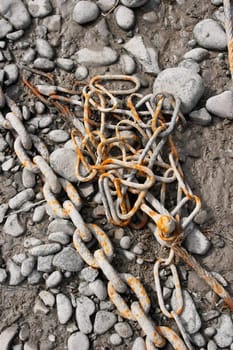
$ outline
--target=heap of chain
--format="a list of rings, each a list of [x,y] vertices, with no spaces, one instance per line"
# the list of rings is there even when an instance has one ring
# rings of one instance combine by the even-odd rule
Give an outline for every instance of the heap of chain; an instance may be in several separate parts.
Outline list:
[[[68,107],[61,104],[61,102],[78,105],[83,111],[83,118],[77,122],[71,132],[71,136],[77,157],[75,171],[78,183],[97,182],[108,221],[114,225],[123,227],[129,225],[136,229],[148,225],[152,230],[157,241],[163,246],[167,247],[170,253],[167,259],[158,258],[154,266],[154,277],[159,306],[164,315],[175,320],[183,340],[169,327],[157,326],[149,315],[151,303],[148,294],[139,279],[128,273],[118,273],[112,263],[114,256],[114,247],[107,234],[97,224],[86,224],[80,213],[82,202],[75,184],[57,176],[49,165],[49,152],[39,137],[28,133],[23,123],[20,109],[6,96],[7,102],[12,112],[7,114],[5,120],[2,116],[0,121],[3,126],[12,130],[15,136],[14,150],[23,166],[31,172],[41,175],[44,183],[43,192],[49,211],[53,216],[70,219],[76,227],[73,237],[74,246],[87,265],[102,271],[108,281],[108,291],[109,297],[121,315],[127,319],[137,321],[146,335],[145,345],[148,350],[163,347],[167,339],[175,349],[192,349],[191,342],[182,325],[179,318],[183,308],[182,290],[174,260],[175,255],[182,259],[197,272],[224,301],[233,310],[233,302],[229,294],[213,276],[201,267],[198,263],[181,245],[184,231],[200,209],[200,199],[192,193],[190,187],[186,184],[177,153],[171,135],[178,121],[183,118],[180,109],[181,101],[176,97],[165,94],[155,95],[151,94],[144,96],[138,93],[140,83],[136,78],[127,76],[110,76],[106,75],[93,77],[83,88],[80,98],[76,98],[78,92],[51,85],[39,85],[35,88],[26,79],[24,82],[38,98],[49,106],[54,105],[67,117],[73,116]],[[169,312],[166,308],[162,296],[159,270],[165,266],[170,267],[173,276],[178,304],[177,310]],[[125,84],[133,84],[133,87],[125,90],[112,90],[105,87],[115,81],[125,81]],[[128,306],[124,297],[129,290],[133,291],[138,300]],[[92,253],[88,247],[88,243],[95,238],[100,248]],[[31,160],[30,155],[34,147],[39,154]],[[61,205],[59,198],[64,197],[64,191],[68,198]]]

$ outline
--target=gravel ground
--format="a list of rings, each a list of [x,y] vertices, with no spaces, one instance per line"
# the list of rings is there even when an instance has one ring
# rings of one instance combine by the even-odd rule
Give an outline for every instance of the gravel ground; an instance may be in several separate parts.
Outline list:
[[[184,243],[186,247],[208,271],[214,272],[216,277],[232,295],[233,285],[233,236],[232,232],[233,184],[232,169],[233,147],[232,135],[233,103],[233,87],[228,68],[226,37],[224,29],[224,14],[221,0],[192,1],[188,0],[100,0],[96,1],[60,0],[0,0],[0,224],[0,350],[44,350],[125,349],[144,350],[143,332],[136,322],[125,320],[120,316],[107,296],[106,280],[102,273],[87,267],[74,249],[72,243],[73,226],[70,221],[55,220],[47,213],[41,189],[43,185],[40,178],[23,169],[14,151],[14,135],[6,126],[7,121],[12,124],[12,116],[5,116],[11,111],[4,98],[4,93],[16,102],[22,111],[27,130],[43,139],[52,154],[50,164],[57,173],[66,173],[70,181],[76,181],[72,174],[72,157],[74,153],[67,145],[70,139],[70,121],[64,120],[55,109],[49,109],[34,96],[22,82],[22,77],[27,77],[35,85],[45,81],[42,77],[24,69],[22,65],[54,74],[57,85],[71,88],[76,80],[87,82],[93,76],[103,74],[125,74],[139,77],[142,94],[165,91],[179,95],[182,101],[182,109],[187,121],[185,126],[176,130],[174,136],[185,177],[193,192],[202,198],[202,209],[194,219],[195,223]],[[78,187],[82,197],[90,199],[91,207],[85,204],[80,213],[88,223],[97,223],[108,233],[120,253],[114,261],[114,265],[118,271],[131,273],[140,278],[152,300],[152,316],[156,324],[168,325],[177,330],[175,323],[163,315],[159,309],[153,279],[153,262],[165,252],[152,236],[149,227],[142,230],[115,227],[107,222],[93,186]],[[182,262],[177,260],[185,302],[185,309],[181,317],[182,324],[192,340],[194,349],[233,349],[233,325],[231,313],[195,272]],[[164,270],[162,277],[164,285],[163,293],[169,308],[174,308],[176,303],[173,283],[169,271]],[[74,111],[78,117],[80,113],[77,107]],[[171,349],[170,344],[163,349]]]

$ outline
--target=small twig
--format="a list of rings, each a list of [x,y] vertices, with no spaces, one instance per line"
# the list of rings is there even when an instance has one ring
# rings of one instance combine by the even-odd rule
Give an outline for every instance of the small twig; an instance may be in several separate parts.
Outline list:
[[[24,212],[33,208],[47,201],[45,200],[41,200],[41,201],[31,204],[30,203],[27,207],[26,205],[23,209],[20,209],[16,211],[14,211],[5,216],[4,215],[4,219],[9,217],[10,216],[14,214],[18,214],[19,213]]]

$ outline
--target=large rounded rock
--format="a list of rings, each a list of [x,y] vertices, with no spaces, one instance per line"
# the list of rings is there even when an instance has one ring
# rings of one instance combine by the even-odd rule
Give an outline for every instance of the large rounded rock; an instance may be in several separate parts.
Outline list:
[[[227,42],[226,35],[224,31],[220,25],[215,21],[212,19],[205,19],[196,24],[196,25],[193,30],[193,33],[194,37],[199,45],[207,49],[216,50],[225,50],[227,46]]]
[[[116,22],[121,29],[125,30],[129,30],[134,26],[135,22],[135,16],[133,10],[130,9],[124,6],[118,6],[115,12],[115,16]]]
[[[0,0],[0,15],[9,20],[10,23],[17,29],[23,29],[27,28],[30,24],[31,22],[31,18],[24,4],[21,0]]]
[[[88,1],[79,1],[76,5],[73,10],[73,19],[79,24],[85,24],[93,21],[97,18],[99,14],[99,10],[97,5],[96,4],[92,2],[87,0]]]
[[[76,182],[77,180],[75,173],[76,158],[77,158],[75,151],[74,151],[70,149],[60,148],[62,149],[58,149],[51,153],[50,158],[50,164],[52,168],[57,174],[71,182]]]
[[[153,90],[155,94],[165,92],[175,95],[180,98],[182,103],[181,108],[183,113],[189,113],[195,106],[202,95],[204,91],[204,87],[202,79],[199,74],[195,73],[188,69],[179,67],[177,68],[169,68],[161,72],[156,79],[154,83]]]
[[[130,8],[136,8],[141,6],[147,3],[149,1],[147,0],[121,0],[121,3],[126,6]]]
[[[209,98],[206,103],[206,109],[211,113],[218,117],[223,118],[233,119],[233,92],[231,91],[224,91],[224,92],[218,95]]]

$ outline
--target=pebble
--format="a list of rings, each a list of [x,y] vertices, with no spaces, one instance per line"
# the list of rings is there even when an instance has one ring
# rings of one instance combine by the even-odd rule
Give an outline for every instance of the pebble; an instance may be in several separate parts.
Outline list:
[[[66,245],[70,243],[71,237],[63,232],[55,232],[51,233],[48,237],[48,240],[51,241],[59,243],[63,245]]]
[[[112,9],[115,5],[117,0],[97,0],[96,2],[98,6],[103,13],[105,13]]]
[[[82,25],[93,21],[97,18],[99,14],[99,10],[98,6],[94,3],[88,0],[84,1],[79,1],[76,5],[73,10],[73,20]]]
[[[0,13],[4,18],[8,19],[11,24],[17,29],[23,29],[27,28],[30,24],[31,23],[31,19],[29,14],[25,6],[21,0],[1,0],[0,3]]]
[[[33,270],[31,274],[28,276],[27,280],[28,284],[32,285],[36,285],[36,284],[40,283],[42,276],[42,275],[39,271]]]
[[[132,350],[146,350],[146,346],[144,341],[142,337],[137,337],[134,342],[132,348]]]
[[[8,203],[10,208],[13,209],[17,209],[21,208],[23,204],[30,200],[34,199],[34,197],[35,195],[33,190],[31,189],[27,189],[20,192],[16,195],[10,199]]]
[[[31,237],[24,240],[24,248],[29,248],[35,246],[43,244],[41,243],[43,242],[39,239],[34,237]]]
[[[201,327],[201,320],[198,313],[196,309],[196,307],[188,291],[183,289],[184,308],[182,313],[180,316],[180,320],[182,323],[185,329],[189,334],[193,334],[198,332]],[[174,290],[171,301],[172,308],[175,312],[177,309],[177,304],[176,291]]]
[[[120,244],[121,248],[125,249],[129,249],[131,244],[131,238],[128,236],[123,236],[120,240]]]
[[[193,334],[191,338],[192,338],[192,343],[196,345],[199,348],[204,347],[206,345],[206,341],[202,334],[198,332],[194,334]]]
[[[189,119],[196,124],[204,126],[210,125],[212,121],[212,117],[208,112],[205,107],[201,108],[202,109],[192,111],[189,115]]]
[[[128,30],[132,29],[135,23],[135,16],[134,11],[124,6],[118,6],[115,11],[115,19],[118,26],[122,29],[127,31]]]
[[[115,306],[114,305],[111,301],[100,301],[99,308],[100,306],[100,310],[106,310],[110,311],[114,310]]]
[[[31,274],[34,268],[35,264],[35,259],[33,257],[29,257],[23,261],[21,267],[21,272],[22,276],[27,277]]]
[[[18,253],[20,254],[16,254],[12,256],[12,260],[18,265],[21,265],[23,262],[27,257],[28,256],[24,253]]]
[[[3,18],[1,19],[0,20],[0,39],[3,39],[7,34],[13,30],[13,29],[12,25],[5,19]]]
[[[53,266],[54,266],[62,270],[73,272],[78,272],[82,269],[83,265],[83,261],[79,255],[76,250],[70,247],[64,247],[61,252],[55,255],[53,261]],[[53,243],[56,244],[58,243]]]
[[[221,51],[226,49],[227,45],[226,35],[223,29],[220,25],[219,23],[212,19],[204,19],[196,24],[193,30],[193,33],[194,37],[199,45],[204,48],[212,50],[217,50]]]
[[[207,345],[207,350],[218,350],[216,343],[212,340],[210,340]]]
[[[195,48],[185,53],[184,58],[185,59],[191,59],[197,62],[201,62],[209,56],[209,51],[203,48]]]
[[[9,285],[12,286],[18,285],[24,280],[24,276],[22,276],[21,272],[21,268],[14,262],[10,259],[8,259],[7,262],[7,269],[9,273]]]
[[[22,325],[20,329],[19,336],[20,340],[24,341],[28,340],[28,339],[30,335],[30,329],[28,324],[26,323]]]
[[[61,28],[61,16],[57,14],[49,16],[44,19],[43,24],[47,27],[49,32],[59,32]]]
[[[55,66],[54,62],[46,58],[37,58],[34,62],[34,68],[43,70],[44,71],[51,71],[53,70]]]
[[[213,18],[218,22],[219,22],[222,27],[225,28],[225,18],[224,9],[223,7],[219,7],[212,15]]]
[[[187,227],[185,230],[185,237],[184,242],[183,242],[186,249],[191,253],[197,254],[200,255],[205,255],[211,247],[211,243],[206,237],[198,228],[199,227],[191,222]]]
[[[116,315],[111,312],[105,311],[98,311],[96,314],[94,324],[94,332],[97,334],[103,334],[106,332],[116,323],[117,319]]]
[[[25,63],[32,63],[34,60],[36,55],[36,51],[34,49],[30,48],[29,49],[25,51],[23,57],[22,56],[22,61]]]
[[[216,334],[216,329],[213,327],[209,327],[205,328],[203,332],[206,337],[211,338]]]
[[[156,75],[159,74],[160,70],[158,63],[158,52],[152,47],[148,47],[145,45],[143,37],[139,35],[135,35],[135,36],[125,43],[123,47],[138,60],[141,65],[143,66],[144,72],[149,73]]]
[[[56,297],[57,313],[60,324],[66,324],[70,319],[72,315],[73,311],[72,305],[70,299],[65,295],[61,293],[60,293],[56,295]]]
[[[4,218],[7,212],[8,208],[9,208],[8,203],[4,203],[0,205],[0,222],[1,224],[4,220]]]
[[[218,117],[223,118],[233,119],[233,92],[231,91],[225,91],[215,96],[210,97],[207,101],[206,104],[206,109],[211,113]]]
[[[2,163],[1,167],[4,172],[6,172],[10,170],[14,167],[15,163],[15,162],[14,158],[11,158],[6,161]]]
[[[17,30],[19,31],[15,31],[6,35],[7,39],[12,41],[16,41],[24,35],[24,30]]]
[[[201,97],[204,91],[204,87],[202,79],[198,74],[194,73],[189,69],[177,67],[178,68],[168,68],[161,72],[155,80],[153,88],[153,92],[156,94],[162,91],[169,93],[174,94],[180,98],[182,102],[181,107],[183,113],[188,113],[194,108],[198,101]]]
[[[33,256],[46,256],[57,253],[58,252],[61,250],[61,245],[57,243],[50,243],[48,244],[44,244],[33,247],[29,250],[29,254],[30,254]]]
[[[1,152],[5,151],[8,146],[7,142],[5,140],[1,134],[0,135],[0,152]],[[3,104],[0,103],[3,108],[5,103],[5,102],[4,100]]]
[[[69,138],[70,137],[68,133],[66,131],[58,129],[54,130],[53,130],[48,133],[48,137],[50,141],[57,143],[61,143],[66,142]]]
[[[6,221],[3,227],[3,231],[7,234],[8,234],[14,237],[17,237],[21,235],[25,232],[25,227],[23,223],[22,222],[21,223],[17,214],[11,214],[11,215],[7,217]]]
[[[41,299],[37,298],[35,301],[35,303],[33,308],[33,312],[36,314],[48,314],[50,310],[45,306]]]
[[[50,59],[52,59],[54,55],[54,50],[51,46],[48,41],[44,39],[38,38],[35,42],[37,53],[38,51],[39,56]]]
[[[81,295],[87,296],[91,296],[93,295],[93,291],[89,288],[89,283],[85,281],[86,282],[82,281],[84,282],[80,282],[79,285],[78,289]]]
[[[114,326],[115,331],[119,334],[120,337],[128,339],[126,338],[132,337],[133,333],[131,326],[126,322],[119,322],[118,324],[117,322]]]
[[[58,58],[56,62],[57,66],[62,69],[69,72],[73,69],[74,65],[74,64],[73,60],[66,58]]]
[[[51,292],[47,291],[40,291],[39,296],[45,305],[48,306],[53,307],[55,304],[55,298],[53,294]]]
[[[7,274],[5,269],[1,268],[0,269],[0,284],[4,283],[7,278]]]
[[[75,173],[76,158],[77,158],[75,151],[74,151],[70,149],[61,148],[56,150],[50,154],[50,165],[55,172],[60,176],[72,182],[77,182],[77,179]]]
[[[29,121],[30,125],[32,125],[38,128],[42,129],[47,127],[53,122],[53,118],[52,115],[42,114],[41,115],[33,118]]]
[[[87,336],[81,332],[74,332],[68,339],[68,350],[89,350],[90,346],[89,340]]]
[[[230,346],[233,340],[233,324],[231,316],[227,314],[222,314],[218,319],[218,324],[217,322],[216,328],[217,332],[215,336],[214,335],[214,340],[216,343],[220,348],[224,348]]]
[[[113,333],[110,337],[109,340],[112,345],[116,346],[121,344],[122,343],[122,339],[117,333]]]
[[[61,272],[59,271],[55,271],[51,273],[46,280],[46,287],[49,288],[53,288],[59,285],[61,282],[63,278],[63,276]]]
[[[45,216],[46,211],[46,207],[45,205],[41,205],[41,206],[36,207],[33,214],[32,219],[33,222],[36,223],[40,223],[43,219]]]
[[[121,3],[126,6],[130,8],[136,8],[141,6],[147,3],[149,1],[147,0],[121,0]]]
[[[71,236],[72,236],[75,230],[75,228],[73,224],[69,221],[64,219],[54,219],[48,226],[48,232],[62,232]]]
[[[216,6],[219,6],[223,4],[223,0],[211,0],[211,3]]]
[[[77,67],[76,71],[75,72],[75,77],[78,81],[82,81],[82,80],[86,79],[89,73],[88,68],[84,66],[79,65],[81,66]]]
[[[122,69],[123,73],[127,75],[130,75],[134,73],[136,69],[136,64],[133,58],[130,56],[126,54],[122,54],[120,57],[120,62]]]
[[[79,328],[82,333],[87,334],[88,334],[92,332],[92,323],[90,317],[95,311],[95,305],[94,303],[91,299],[86,296],[82,296],[76,299],[77,306],[76,309],[76,320]]]
[[[97,269],[90,267],[86,267],[82,269],[79,274],[79,278],[84,280],[88,282],[92,282],[97,278],[99,273],[98,269]]]
[[[138,255],[142,255],[144,251],[143,246],[140,242],[136,244],[133,249],[133,253],[137,254]]]
[[[17,81],[18,77],[18,68],[16,64],[12,63],[4,66],[5,78],[7,78],[8,79],[4,81],[5,85],[9,86],[10,85]]]
[[[33,188],[35,186],[36,182],[36,178],[35,174],[30,171],[26,168],[24,167],[22,171],[22,182],[24,187],[27,188]]]
[[[0,334],[0,338],[1,350],[9,350],[11,348],[11,344],[15,336],[17,335],[18,331],[18,327],[17,325],[13,325],[3,330]]]
[[[106,299],[108,294],[107,293],[106,285],[105,284],[102,280],[98,279],[97,279],[94,281],[89,283],[89,287],[91,290],[95,295],[98,299],[102,301]]]
[[[189,69],[193,72],[195,73],[199,73],[200,71],[200,67],[198,63],[192,59],[184,59],[184,60],[180,62],[178,66],[181,67]]]
[[[77,61],[77,63],[95,67],[102,66],[107,66],[112,64],[116,62],[118,58],[118,55],[116,51],[109,47],[106,47],[106,46],[101,49],[96,50],[98,49],[83,48],[76,52],[75,57]]]
[[[42,18],[48,15],[52,12],[52,6],[50,2],[50,0],[28,0],[27,3],[28,9],[32,17],[38,18]]]

